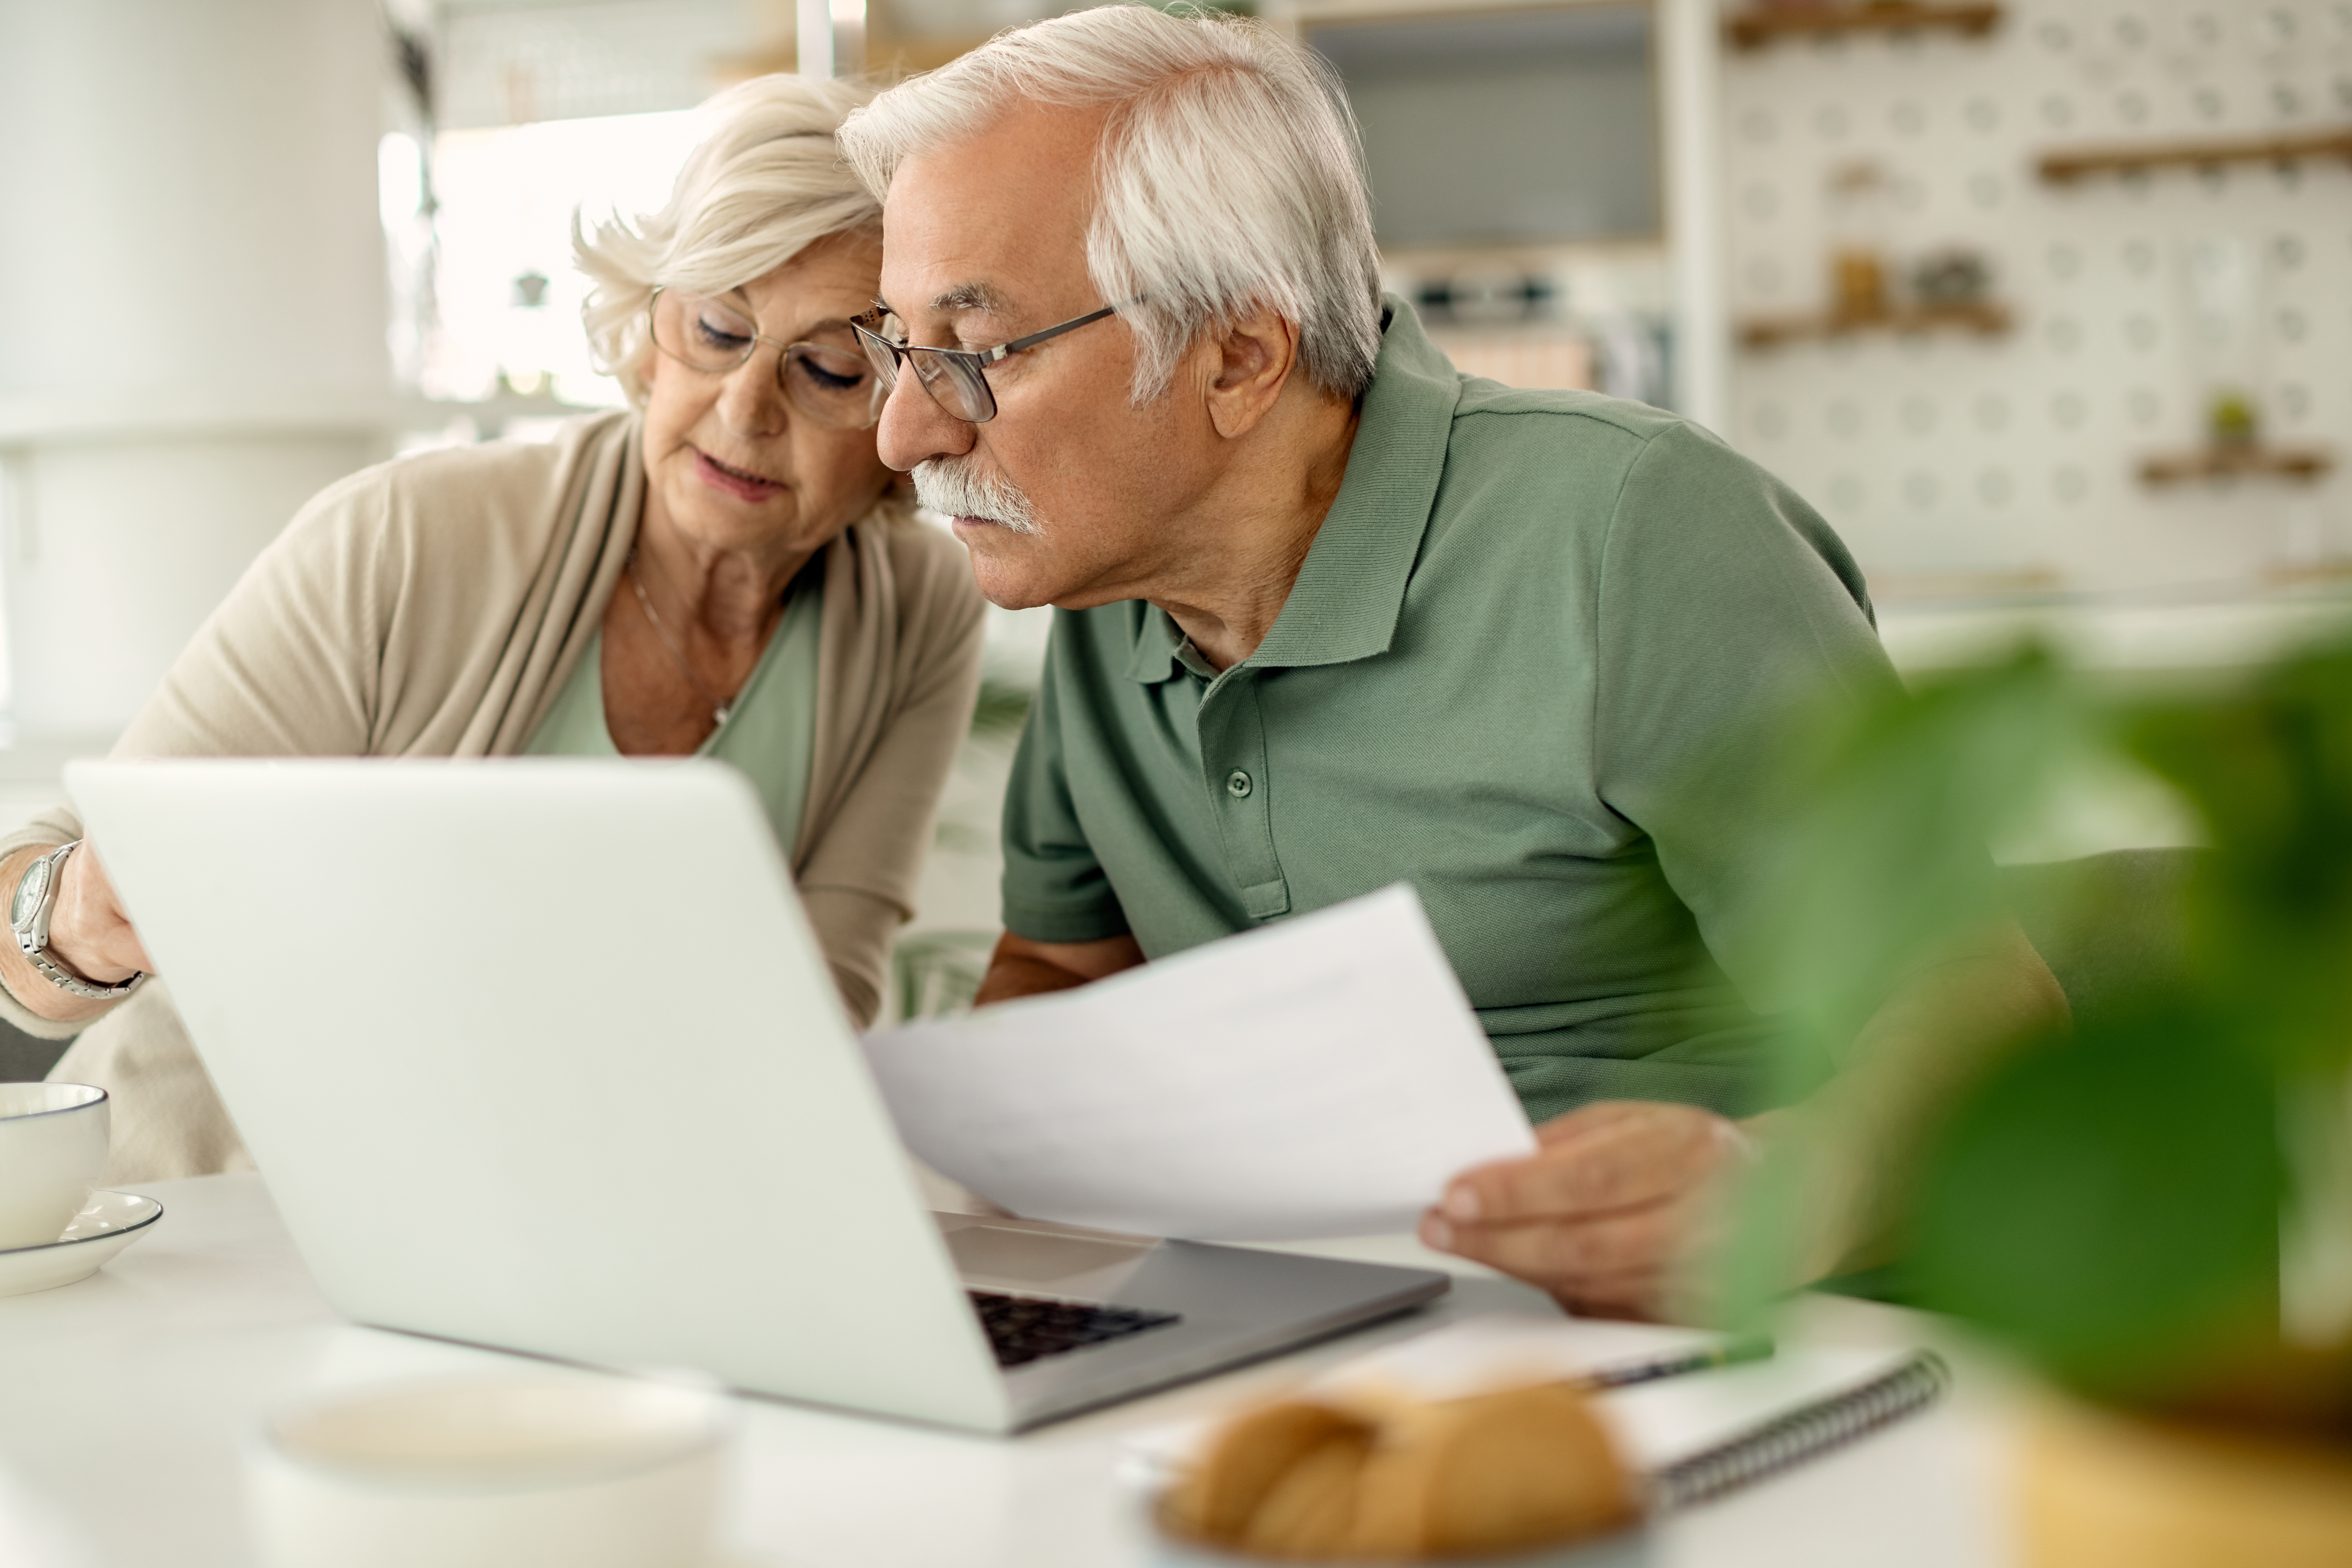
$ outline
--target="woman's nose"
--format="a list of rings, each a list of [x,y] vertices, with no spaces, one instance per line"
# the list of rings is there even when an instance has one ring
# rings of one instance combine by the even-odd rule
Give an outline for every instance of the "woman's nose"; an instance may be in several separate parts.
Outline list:
[[[719,389],[719,409],[729,427],[746,437],[772,437],[782,434],[788,421],[787,401],[779,376],[782,351],[762,341],[751,356],[726,375]]]

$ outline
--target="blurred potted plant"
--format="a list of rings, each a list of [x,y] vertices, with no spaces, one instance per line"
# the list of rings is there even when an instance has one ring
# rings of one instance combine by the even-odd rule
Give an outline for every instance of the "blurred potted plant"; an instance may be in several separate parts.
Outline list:
[[[2122,752],[2167,780],[2200,817],[2207,839],[2183,885],[2177,942],[2150,962],[2117,968],[2065,1037],[2029,1040],[1934,1091],[1934,1111],[1914,1119],[1887,1211],[1906,1300],[1963,1318],[2022,1356],[2053,1392],[2020,1453],[2021,1521],[2036,1568],[2352,1563],[2352,644],[2288,658],[2229,692],[2165,700],[2103,699],[2042,653],[1930,685],[1850,717],[1809,755],[1790,870],[1777,879],[1773,963],[1791,999],[1785,1060],[1793,1089],[1823,1078],[1877,997],[1943,944],[2000,913],[2002,889],[1980,848],[2005,820],[2037,811],[2084,750]],[[1793,1221],[1794,1161],[1761,1183],[1762,1201]],[[1778,1265],[1751,1246],[1741,1278],[1756,1280]],[[2077,910],[2096,930],[2145,910]],[[1789,1223],[1753,1228],[1788,1246]]]

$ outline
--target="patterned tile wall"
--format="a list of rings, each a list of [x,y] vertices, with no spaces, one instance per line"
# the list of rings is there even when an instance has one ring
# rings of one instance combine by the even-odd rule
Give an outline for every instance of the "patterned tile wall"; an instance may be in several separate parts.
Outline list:
[[[1736,317],[1782,315],[1823,308],[1832,232],[1856,221],[1830,191],[1836,171],[1865,160],[1885,174],[1880,231],[1899,257],[1958,244],[1984,253],[2016,326],[2006,337],[1859,335],[1738,354],[1729,438],[1790,480],[1831,517],[1891,599],[2046,591],[2132,595],[2237,591],[2331,574],[2352,552],[2352,164],[2315,160],[2047,184],[2034,174],[2040,153],[2070,146],[2253,136],[2352,126],[2352,0],[2011,0],[2002,26],[1982,41],[1943,35],[1794,41],[1725,58],[1729,285]],[[2211,357],[2192,342],[2189,257],[2219,239],[2250,260],[2255,279],[2242,305],[2267,438],[2333,448],[2339,468],[2315,486],[2236,479],[2151,489],[2137,478],[2144,456],[2201,444]]]

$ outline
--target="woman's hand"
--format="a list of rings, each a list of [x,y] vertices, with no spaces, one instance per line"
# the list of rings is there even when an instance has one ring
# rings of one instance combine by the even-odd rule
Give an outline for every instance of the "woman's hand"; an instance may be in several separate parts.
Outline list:
[[[92,845],[86,841],[67,860],[50,925],[50,949],[79,975],[98,984],[115,984],[152,967],[143,945],[130,921]]]
[[[114,984],[151,967],[147,954],[92,847],[86,842],[67,858],[50,921],[49,951],[78,974],[96,984]],[[55,985],[34,967],[12,938],[0,946],[0,975],[15,998],[36,1015],[60,1022],[78,1022],[107,1010],[111,1002],[77,996]],[[0,863],[0,889],[12,896],[33,858],[53,852],[55,845],[22,849]]]

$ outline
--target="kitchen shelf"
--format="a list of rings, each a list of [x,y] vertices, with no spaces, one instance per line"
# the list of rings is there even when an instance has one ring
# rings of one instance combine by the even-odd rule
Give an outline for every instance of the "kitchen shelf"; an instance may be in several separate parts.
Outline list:
[[[1737,48],[1750,50],[1762,47],[1782,37],[1833,35],[1868,31],[1906,31],[1945,28],[1973,37],[1985,36],[2000,22],[2004,9],[1997,4],[1936,4],[1902,0],[1870,0],[1861,5],[1787,5],[1750,9],[1726,19],[1726,33]]]
[[[2305,158],[2340,158],[2352,163],[2352,125],[2330,130],[2273,137],[2091,147],[2044,153],[2037,163],[2042,181],[2064,185],[2101,174],[2129,174],[2170,167],[2210,168],[2235,163],[2288,163]]]
[[[2307,484],[2333,469],[2335,459],[2331,452],[2317,447],[2278,447],[2258,444],[2216,445],[2200,448],[2150,455],[2142,460],[2138,475],[2145,484],[2162,486],[2221,477],[2275,477]]]
[[[1738,333],[1741,346],[1750,349],[1769,349],[1789,342],[1875,332],[1908,335],[1942,331],[1966,331],[1981,336],[2000,336],[2011,331],[2014,322],[2009,308],[1994,301],[1980,301],[1963,304],[1911,306],[1864,318],[1831,314],[1756,318],[1738,323]]]

